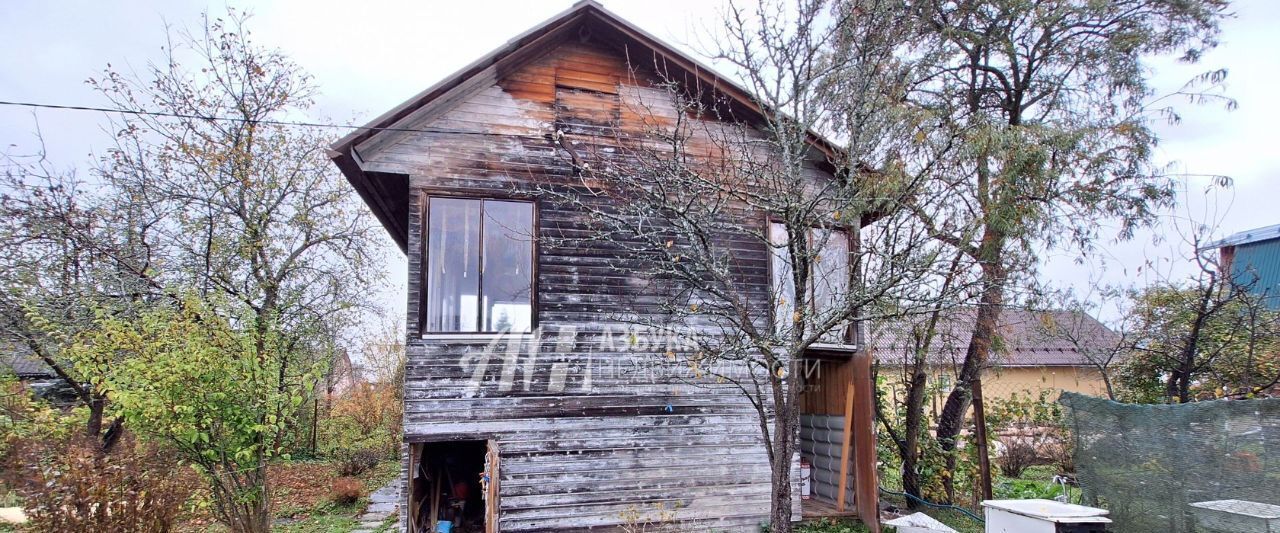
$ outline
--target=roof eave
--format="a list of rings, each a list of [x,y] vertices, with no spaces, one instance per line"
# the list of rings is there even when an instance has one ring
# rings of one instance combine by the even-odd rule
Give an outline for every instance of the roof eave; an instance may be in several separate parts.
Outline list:
[[[386,199],[372,191],[369,183],[370,178],[358,162],[358,155],[350,148],[345,151],[331,150],[328,154],[349,182],[399,247],[402,252],[407,253],[407,228],[402,228],[400,223],[394,219],[392,214],[395,210],[386,204]]]

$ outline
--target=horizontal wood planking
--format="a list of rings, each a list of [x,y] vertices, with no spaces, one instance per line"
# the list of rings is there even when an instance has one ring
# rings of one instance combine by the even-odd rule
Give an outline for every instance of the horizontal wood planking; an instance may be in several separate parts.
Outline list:
[[[537,274],[539,323],[547,332],[575,329],[579,340],[566,347],[544,339],[534,360],[519,352],[507,364],[501,347],[478,375],[476,369],[487,340],[421,339],[418,327],[422,264],[421,205],[427,195],[530,197],[535,186],[565,191],[585,190],[565,156],[548,138],[559,122],[585,150],[612,150],[619,141],[643,148],[648,130],[671,123],[675,111],[653,79],[628,68],[620,53],[590,43],[568,42],[466,94],[452,95],[450,107],[425,114],[405,127],[467,132],[471,134],[386,132],[365,142],[359,150],[368,168],[410,175],[408,328],[410,339],[406,368],[405,435],[411,441],[495,439],[500,445],[500,528],[504,531],[595,531],[620,528],[634,515],[672,518],[688,526],[733,531],[755,530],[768,517],[770,476],[755,409],[736,387],[707,375],[660,374],[651,376],[602,371],[648,360],[666,361],[662,348],[601,350],[598,344],[611,330],[627,326],[617,320],[621,311],[657,318],[662,302],[611,245],[585,240],[595,229],[589,217],[566,206],[538,201],[539,235]],[[722,238],[748,288],[767,300],[769,255],[763,243],[743,233]],[[556,365],[565,366],[562,388],[551,387]],[[708,139],[697,145],[708,154],[719,153]],[[733,378],[746,378],[741,368],[725,370]]]

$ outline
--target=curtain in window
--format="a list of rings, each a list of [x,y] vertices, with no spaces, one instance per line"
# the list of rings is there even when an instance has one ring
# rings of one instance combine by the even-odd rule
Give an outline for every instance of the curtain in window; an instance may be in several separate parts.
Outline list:
[[[814,262],[813,293],[816,320],[824,320],[833,312],[843,309],[848,294],[850,270],[848,261],[849,243],[845,231],[814,229],[811,233],[812,244],[818,252]],[[838,327],[830,330],[823,336],[822,341],[832,343],[844,343],[845,327]]]
[[[433,332],[473,332],[479,330],[480,261],[480,237],[481,201],[449,198],[430,198],[428,209],[428,242],[426,271],[427,309],[425,330]]]
[[[792,318],[795,308],[795,294],[792,267],[786,245],[788,238],[785,226],[779,223],[771,223],[769,236],[772,243],[771,269],[773,278],[772,283],[774,299],[774,322],[775,332],[780,333],[792,326]]]

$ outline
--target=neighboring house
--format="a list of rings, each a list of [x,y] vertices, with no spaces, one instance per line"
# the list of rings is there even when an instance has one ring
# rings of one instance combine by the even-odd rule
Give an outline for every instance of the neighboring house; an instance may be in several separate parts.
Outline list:
[[[354,365],[346,350],[340,350],[335,357],[329,370],[325,377],[325,390],[328,400],[345,395],[363,380],[360,368]]]
[[[619,310],[659,313],[634,303],[645,296],[643,278],[610,267],[618,249],[604,245],[555,246],[555,236],[592,230],[572,208],[538,199],[535,187],[577,184],[573,163],[553,141],[559,131],[581,146],[609,145],[611,127],[643,132],[640,100],[668,101],[651,67],[661,64],[668,76],[717,91],[747,116],[761,112],[743,90],[589,0],[540,25],[334,144],[331,157],[408,257],[408,305],[404,426],[407,480],[402,515],[410,531],[428,530],[434,514],[493,531],[637,530],[651,521],[678,521],[689,530],[756,531],[768,518],[771,476],[757,417],[746,396],[730,384],[682,379],[645,380],[634,371],[666,353],[609,346],[610,339],[632,339],[612,318]],[[845,337],[817,363],[824,392],[805,397],[805,415],[837,428],[818,437],[810,430],[802,438],[805,454],[842,460],[824,463],[830,472],[849,471],[844,480],[825,478],[832,487],[846,486],[849,505],[877,520],[870,362]],[[740,257],[760,288],[770,284],[768,248],[753,240],[760,251]],[[798,490],[793,507],[809,517],[831,509],[831,502],[800,499]],[[405,57],[405,68],[429,59]],[[833,179],[830,171],[818,169],[816,179]]]
[[[56,374],[47,364],[26,350],[17,347],[17,345],[8,344],[0,352],[0,372],[13,373],[19,380],[26,381],[56,379]]]
[[[983,373],[983,392],[986,399],[1004,399],[1016,394],[1038,394],[1042,391],[1050,391],[1052,400],[1060,390],[1099,396],[1107,395],[1099,365],[1106,363],[1112,368],[1119,363],[1118,349],[1119,335],[1090,315],[1071,311],[1035,311],[1010,307],[1001,311],[999,330],[1000,339],[989,357],[989,368]],[[966,308],[943,313],[939,320],[935,337],[927,354],[930,378],[937,387],[930,407],[938,412],[949,391],[954,376],[964,359],[972,333],[976,309]],[[911,323],[876,324],[870,328],[869,342],[881,367],[880,374],[885,377],[884,385],[894,394],[902,391],[902,368],[913,359],[915,345]]]
[[[1275,310],[1280,309],[1280,223],[1234,234],[1210,245],[1220,251],[1220,270],[1230,273],[1235,283],[1248,289],[1252,293],[1263,298],[1268,308]]]
[[[0,374],[11,373],[38,397],[48,400],[56,405],[65,406],[75,404],[79,399],[67,382],[59,377],[50,366],[21,345],[16,343],[0,343]]]

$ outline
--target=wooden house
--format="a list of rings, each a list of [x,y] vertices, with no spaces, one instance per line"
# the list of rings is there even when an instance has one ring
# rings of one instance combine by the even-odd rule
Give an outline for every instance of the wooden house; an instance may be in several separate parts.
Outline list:
[[[691,530],[754,531],[769,518],[770,471],[755,412],[738,389],[641,380],[622,367],[638,360],[634,345],[622,353],[606,350],[610,312],[641,298],[631,281],[604,266],[605,248],[549,246],[550,236],[591,230],[578,215],[527,194],[534,186],[574,179],[572,164],[552,140],[556,131],[590,144],[592,127],[635,127],[628,99],[657,90],[653,64],[717,92],[747,113],[761,111],[743,90],[589,0],[545,22],[332,145],[331,157],[408,257],[407,352],[404,423],[406,483],[402,516],[410,531],[429,531],[436,520],[446,519],[471,531],[529,531],[632,530],[649,523],[676,522]],[[796,517],[858,512],[875,522],[877,499],[869,359],[851,345],[813,364],[827,370],[804,403],[807,417],[823,417],[824,433],[804,432],[802,447],[830,490],[802,500],[800,468],[794,470]],[[758,268],[760,285],[770,283],[768,250],[761,244],[757,253],[742,254]]]

